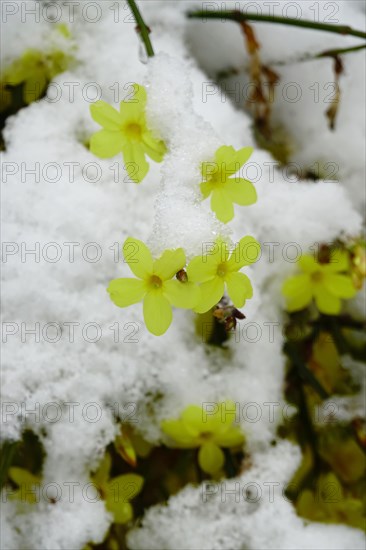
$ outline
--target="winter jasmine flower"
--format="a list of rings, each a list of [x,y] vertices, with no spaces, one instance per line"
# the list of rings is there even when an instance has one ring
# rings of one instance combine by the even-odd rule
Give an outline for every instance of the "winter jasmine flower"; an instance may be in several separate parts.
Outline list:
[[[215,153],[214,161],[202,163],[201,170],[204,180],[200,185],[202,194],[205,199],[211,195],[211,209],[215,212],[218,219],[223,222],[226,223],[233,219],[234,215],[234,210],[233,203],[243,206],[250,205],[256,202],[257,198],[256,191],[252,183],[248,180],[234,176],[250,157],[253,151],[252,147],[246,147],[236,151],[232,146],[222,146]]]
[[[260,253],[260,245],[252,236],[247,236],[242,238],[231,253],[230,253],[227,243],[221,240],[216,241],[211,253],[198,256],[192,259],[187,268],[187,273],[190,281],[200,283],[200,287],[202,294],[200,302],[194,309],[197,313],[203,313],[207,311],[220,301],[224,293],[225,287],[233,303],[236,308],[242,308],[247,298],[251,298],[253,293],[251,283],[246,274],[240,272],[240,269],[257,261]]]
[[[147,125],[145,110],[147,97],[145,87],[134,83],[134,97],[129,101],[121,101],[119,112],[106,102],[99,100],[90,107],[92,118],[104,128],[92,135],[90,145],[91,152],[101,158],[110,158],[122,152],[125,166],[131,180],[137,183],[141,182],[149,171],[149,165],[145,157],[146,155],[156,162],[162,162],[166,149],[164,142],[155,137]]]
[[[190,309],[196,306],[200,298],[200,290],[192,281],[182,282],[173,277],[182,270],[186,262],[185,254],[182,248],[164,251],[159,259],[153,260],[151,253],[144,243],[134,238],[128,238],[124,244],[123,251],[125,259],[136,278],[123,278],[114,280],[109,284],[108,291],[113,302],[120,307],[125,307],[143,300],[143,310],[145,323],[149,331],[155,335],[161,335],[165,333],[172,321],[172,306]]]
[[[111,456],[107,453],[101,463],[97,471],[92,478],[92,479],[102,498],[108,511],[112,513],[114,518],[114,523],[119,524],[125,524],[133,518],[133,509],[130,502],[141,490],[144,482],[143,478],[136,474],[124,474],[111,479],[110,480],[111,460]]]
[[[294,276],[287,279],[283,285],[282,291],[287,301],[287,305],[286,309],[290,312],[298,311],[310,305],[313,299],[315,299],[316,306],[321,313],[332,315],[336,315],[340,313],[341,309],[341,298],[348,299],[353,297],[357,291],[348,272],[349,270],[349,257],[347,253],[340,250],[336,250],[331,259],[331,263],[319,263],[312,255],[304,255],[299,259],[298,264],[303,273]]]
[[[199,448],[198,458],[199,464],[203,471],[213,474],[219,471],[222,467],[224,463],[224,454],[221,447],[228,448],[242,445],[244,441],[244,437],[239,428],[233,425],[235,404],[231,402],[219,403],[216,411],[212,413],[208,413],[201,407],[194,405],[189,405],[182,413],[179,419],[166,420],[162,422],[162,430],[172,439],[172,446],[180,448]]]

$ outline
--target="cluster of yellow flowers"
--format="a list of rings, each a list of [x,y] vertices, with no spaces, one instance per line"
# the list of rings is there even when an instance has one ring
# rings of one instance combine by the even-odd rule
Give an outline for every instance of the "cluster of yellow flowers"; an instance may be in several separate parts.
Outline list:
[[[156,335],[164,334],[172,322],[172,306],[194,310],[198,313],[204,313],[220,301],[226,289],[235,306],[240,308],[252,295],[252,286],[247,276],[239,271],[243,267],[257,261],[261,249],[254,237],[247,236],[240,240],[231,254],[227,242],[220,238],[214,243],[211,251],[193,258],[186,267],[186,255],[182,248],[164,251],[160,258],[154,260],[147,246],[140,240],[130,237],[125,241],[123,249],[125,260],[137,279],[123,278],[111,281],[108,291],[113,302],[121,308],[143,300],[144,321],[149,331]],[[167,149],[163,141],[148,128],[146,117],[147,91],[142,85],[134,84],[134,94],[131,100],[121,102],[119,112],[106,102],[100,100],[91,106],[92,118],[104,128],[91,136],[90,149],[97,157],[108,158],[122,152],[126,170],[133,181],[140,183],[148,173],[149,167],[146,156],[157,162],[161,162]],[[201,163],[202,180],[200,187],[203,198],[211,197],[211,207],[218,219],[226,223],[234,217],[233,203],[244,205],[252,204],[258,199],[252,182],[234,176],[251,155],[252,149],[248,147],[235,151],[234,147],[222,146],[216,151],[214,160]],[[135,251],[131,256],[129,250]]]

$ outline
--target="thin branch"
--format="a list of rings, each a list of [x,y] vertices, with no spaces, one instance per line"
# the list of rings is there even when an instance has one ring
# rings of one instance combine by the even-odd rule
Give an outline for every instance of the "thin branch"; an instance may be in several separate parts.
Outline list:
[[[190,18],[231,20],[240,23],[244,21],[252,21],[274,23],[313,29],[328,32],[344,35],[350,35],[361,38],[366,38],[366,33],[361,31],[355,30],[346,25],[335,25],[323,23],[319,23],[308,20],[304,20],[277,16],[261,15],[257,14],[243,13],[237,10],[224,10],[220,11],[200,10],[188,12],[187,15]]]
[[[135,1],[136,0],[126,0],[133,14],[137,24],[137,28],[145,47],[148,57],[154,57],[154,52],[152,44],[150,40],[149,33],[150,35],[150,30],[145,23],[143,19],[140,11]]]

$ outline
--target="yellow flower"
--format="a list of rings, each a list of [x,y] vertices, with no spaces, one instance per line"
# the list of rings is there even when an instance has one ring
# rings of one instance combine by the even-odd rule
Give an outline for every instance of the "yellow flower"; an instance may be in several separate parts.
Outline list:
[[[344,251],[336,250],[330,263],[319,263],[310,255],[305,255],[300,258],[298,263],[303,273],[292,277],[285,281],[283,286],[282,291],[287,301],[287,310],[290,312],[298,311],[308,306],[314,297],[317,307],[320,312],[330,315],[336,315],[340,313],[341,309],[341,302],[340,298],[350,299],[357,293],[350,276],[346,273],[349,269],[349,261],[348,256]]]
[[[166,149],[164,142],[154,136],[147,126],[145,110],[147,97],[145,87],[134,83],[134,97],[129,101],[121,101],[119,112],[106,102],[99,100],[90,107],[92,118],[104,128],[91,136],[90,147],[91,152],[101,158],[110,158],[122,152],[125,166],[131,180],[137,183],[141,182],[149,171],[149,165],[145,158],[145,154],[157,162],[162,162]]]
[[[40,496],[40,490],[41,478],[36,476],[30,472],[22,468],[18,467],[10,467],[8,474],[10,479],[18,485],[18,489],[10,495],[10,498],[24,502],[35,503],[39,500]]]
[[[114,523],[121,524],[128,523],[133,517],[133,509],[129,501],[131,500],[141,491],[144,481],[142,477],[136,474],[124,474],[111,479],[109,478],[111,467],[111,456],[107,453],[103,459],[96,473],[92,476],[92,480],[96,486],[103,500],[105,500],[105,505],[108,511],[112,513],[114,517]]]
[[[319,485],[316,492],[306,489],[301,492],[297,500],[296,505],[297,512],[302,516],[312,521],[331,523],[344,523],[353,527],[364,529],[365,527],[364,507],[361,500],[353,497],[352,495],[347,495],[337,477],[331,472],[319,478]]]
[[[244,437],[239,428],[233,425],[235,406],[233,402],[228,401],[218,405],[215,411],[211,413],[207,412],[201,407],[194,405],[187,406],[178,420],[173,419],[162,422],[162,430],[171,438],[173,447],[184,448],[199,448],[198,460],[201,469],[207,473],[213,474],[219,471],[222,467],[224,463],[224,453],[220,447],[228,448],[242,445],[244,441]]]
[[[252,297],[252,286],[248,277],[243,273],[238,271],[243,267],[251,264],[258,260],[260,252],[260,245],[252,236],[246,236],[241,239],[230,255],[227,243],[220,239],[218,239],[208,254],[203,254],[192,259],[187,268],[187,273],[190,281],[200,283],[200,287],[202,294],[200,302],[194,309],[197,313],[204,313],[220,301],[224,293],[226,284],[228,293],[235,307],[239,308],[243,306],[246,300]]]
[[[215,212],[218,219],[225,223],[229,222],[234,216],[234,210],[233,203],[243,206],[250,205],[256,202],[257,198],[256,190],[250,181],[239,177],[233,177],[250,157],[253,151],[252,147],[246,147],[236,151],[232,146],[222,146],[215,153],[214,161],[202,163],[201,170],[204,180],[200,185],[203,197],[206,198],[211,194],[211,209]]]
[[[123,251],[125,259],[131,270],[138,279],[128,278],[116,279],[110,282],[108,291],[113,302],[120,307],[126,307],[143,300],[143,310],[145,323],[149,331],[155,335],[161,335],[165,333],[172,321],[172,305],[176,307],[190,309],[196,306],[200,298],[200,291],[197,285],[191,282],[182,282],[172,278],[185,266],[186,260],[185,254],[182,248],[174,250],[166,250],[159,259],[153,260],[151,253],[144,243],[136,239],[128,238],[124,244]]]

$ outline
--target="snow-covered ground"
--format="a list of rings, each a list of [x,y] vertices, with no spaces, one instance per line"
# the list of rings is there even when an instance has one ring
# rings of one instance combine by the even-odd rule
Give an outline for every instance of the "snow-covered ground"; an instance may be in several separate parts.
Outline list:
[[[128,537],[130,549],[261,549],[364,548],[362,531],[338,525],[310,524],[299,518],[281,492],[300,462],[300,449],[286,441],[271,446],[285,406],[283,396],[284,358],[282,354],[283,301],[280,290],[283,279],[294,270],[294,256],[317,243],[362,233],[361,209],[364,202],[365,88],[363,52],[345,57],[345,74],[341,77],[342,101],[335,133],[328,129],[324,115],[326,84],[334,80],[329,59],[278,66],[282,85],[295,81],[302,91],[302,99],[290,104],[279,95],[274,114],[289,130],[295,141],[294,161],[305,167],[319,161],[337,164],[337,181],[302,182],[294,184],[283,170],[273,169],[273,158],[265,151],[256,149],[251,160],[259,202],[249,207],[237,207],[230,227],[220,227],[207,202],[199,203],[196,190],[200,163],[223,143],[238,147],[255,146],[251,131],[251,119],[212,84],[209,75],[228,67],[246,65],[242,35],[233,23],[187,21],[185,11],[201,3],[156,1],[140,2],[157,55],[146,63],[131,17],[123,2],[91,2],[100,9],[88,12],[75,7],[75,21],[70,23],[70,8],[59,2],[63,21],[68,24],[77,47],[75,66],[55,79],[51,97],[32,104],[7,121],[5,132],[6,150],[2,155],[3,241],[3,438],[18,439],[25,424],[39,435],[46,452],[42,483],[61,486],[62,496],[54,505],[42,500],[15,515],[16,501],[3,504],[2,549],[81,549],[88,542],[101,542],[112,519],[102,503],[85,499],[82,490],[117,430],[113,409],[129,415],[128,404],[136,403],[135,426],[153,445],[162,441],[160,420],[175,417],[187,404],[232,399],[243,407],[254,402],[262,413],[257,422],[240,418],[254,467],[224,487],[257,483],[263,494],[254,502],[232,496],[223,497],[221,484],[210,492],[205,486],[188,486],[165,505],[153,507]],[[123,310],[115,307],[105,291],[110,279],[129,275],[120,253],[122,242],[130,235],[149,243],[156,255],[166,248],[182,246],[189,257],[200,253],[203,243],[211,242],[219,231],[229,232],[234,243],[247,233],[262,242],[262,259],[249,269],[255,295],[247,304],[239,335],[228,342],[229,351],[209,351],[195,333],[193,312],[175,310],[173,324],[164,336],[156,338],[144,327],[141,303]],[[133,81],[147,86],[149,122],[170,146],[163,164],[151,163],[150,172],[140,186],[126,180],[121,157],[105,160],[96,159],[82,143],[99,127],[91,119],[89,107],[101,91],[103,100],[116,104],[125,97]],[[353,38],[271,25],[256,26],[265,63],[298,59],[299,54],[359,43]],[[26,48],[42,46],[52,25],[41,16],[37,23],[31,15],[22,22],[21,1],[18,12],[2,25],[6,35],[5,60],[7,64]],[[361,29],[363,22],[363,2],[336,2],[338,21]],[[309,2],[301,2],[302,18],[309,17]],[[313,83],[320,87],[320,102],[314,102]],[[74,499],[69,498],[69,485],[77,482]],[[278,404],[274,419],[269,413],[271,404]]]

